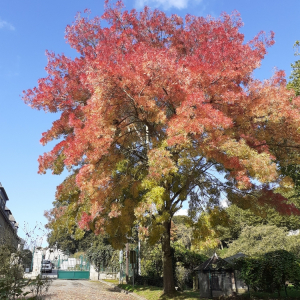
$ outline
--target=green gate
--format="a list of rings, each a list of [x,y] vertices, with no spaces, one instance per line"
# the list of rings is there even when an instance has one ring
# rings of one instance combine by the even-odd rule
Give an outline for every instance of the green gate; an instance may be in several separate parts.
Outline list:
[[[57,278],[60,279],[89,279],[90,277],[90,265],[88,260],[87,260],[82,256],[81,255],[78,259],[76,258],[71,258],[59,260],[57,264]]]
[[[72,271],[58,270],[58,279],[89,279],[90,277],[90,271]]]

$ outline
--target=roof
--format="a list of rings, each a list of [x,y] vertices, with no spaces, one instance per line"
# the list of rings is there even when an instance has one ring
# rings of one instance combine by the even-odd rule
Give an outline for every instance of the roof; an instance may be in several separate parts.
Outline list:
[[[5,207],[5,211],[8,212],[10,213],[8,214],[12,214],[10,210],[6,205]]]
[[[218,254],[214,253],[214,255],[200,265],[193,270],[198,271],[204,271],[213,269],[217,270],[222,269],[230,269],[230,267],[227,267],[227,262],[221,258],[216,255]]]
[[[11,213],[9,216],[9,221],[13,222],[17,222],[16,221]]]
[[[4,188],[5,187],[2,187],[1,183],[0,185],[0,189],[4,196],[6,201],[10,200],[9,199]]]
[[[225,261],[229,263],[236,259],[243,257],[247,256],[246,255],[240,252],[232,256],[225,258],[224,259]]]

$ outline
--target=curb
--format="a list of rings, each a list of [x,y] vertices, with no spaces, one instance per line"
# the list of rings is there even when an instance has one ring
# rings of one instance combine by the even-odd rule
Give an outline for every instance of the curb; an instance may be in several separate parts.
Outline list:
[[[122,289],[114,284],[109,282],[104,281],[100,279],[98,280],[96,281],[98,281],[105,284],[110,286],[114,288],[114,290],[130,295],[138,299],[143,300],[147,300],[147,299],[136,294],[132,292],[127,291],[123,289]]]

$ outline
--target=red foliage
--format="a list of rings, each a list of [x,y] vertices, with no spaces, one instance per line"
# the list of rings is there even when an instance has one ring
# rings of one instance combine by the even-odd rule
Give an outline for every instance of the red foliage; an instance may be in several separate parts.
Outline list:
[[[223,13],[220,18],[202,17],[187,15],[184,20],[176,15],[169,16],[158,10],[151,11],[147,6],[142,12],[132,11],[122,11],[123,3],[119,0],[113,8],[107,0],[105,11],[101,18],[90,19],[78,15],[74,24],[66,28],[66,38],[71,47],[78,51],[79,57],[74,59],[48,52],[47,77],[39,80],[37,87],[24,91],[24,101],[34,108],[52,112],[61,112],[61,116],[41,138],[43,146],[54,139],[62,139],[52,150],[39,158],[39,174],[49,169],[59,173],[61,164],[69,168],[76,166],[80,169],[76,177],[76,183],[81,192],[79,202],[89,201],[90,214],[83,214],[79,223],[82,228],[87,228],[90,221],[98,218],[98,224],[104,225],[103,219],[120,215],[122,207],[113,204],[131,183],[128,174],[117,177],[115,172],[120,163],[131,155],[148,169],[148,179],[158,181],[176,171],[178,161],[174,158],[173,153],[182,151],[184,159],[190,158],[191,166],[200,156],[224,166],[230,172],[227,180],[236,180],[238,188],[251,188],[251,178],[255,178],[264,183],[276,180],[277,174],[275,159],[286,154],[275,152],[272,144],[280,144],[286,138],[293,144],[300,144],[299,124],[300,120],[299,101],[285,86],[284,72],[278,70],[271,79],[263,82],[253,79],[253,72],[260,64],[266,53],[266,48],[274,43],[273,33],[268,37],[262,32],[245,44],[243,34],[239,32],[242,22],[238,11],[230,15]],[[275,194],[268,198],[278,202],[281,210],[285,207],[282,199]],[[109,28],[101,27],[101,20],[108,22]],[[145,163],[153,157],[151,166]],[[117,210],[110,214],[112,207]],[[162,156],[163,151],[170,153]],[[166,148],[161,150],[162,143]]]
[[[300,215],[300,210],[292,203],[288,203],[288,199],[287,199],[279,193],[274,193],[272,190],[265,188],[262,190],[262,194],[258,199],[258,204],[262,206],[267,205],[275,208],[280,214],[285,215]]]

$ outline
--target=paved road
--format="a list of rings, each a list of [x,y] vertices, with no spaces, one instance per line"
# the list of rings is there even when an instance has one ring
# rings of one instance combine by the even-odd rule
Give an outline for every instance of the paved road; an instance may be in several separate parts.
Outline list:
[[[57,279],[52,281],[53,282],[45,298],[47,300],[95,300],[137,300],[133,295],[123,293],[104,283],[100,282],[96,282],[85,280],[61,280]]]

